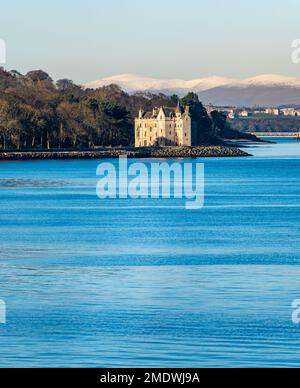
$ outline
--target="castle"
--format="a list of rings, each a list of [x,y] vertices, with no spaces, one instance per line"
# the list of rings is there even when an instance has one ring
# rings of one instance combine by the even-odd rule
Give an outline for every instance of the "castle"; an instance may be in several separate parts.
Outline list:
[[[191,118],[188,105],[184,110],[178,103],[177,108],[165,108],[167,107],[154,108],[152,112],[145,112],[140,109],[138,118],[135,119],[135,147],[167,146],[191,146],[192,141],[191,138]]]

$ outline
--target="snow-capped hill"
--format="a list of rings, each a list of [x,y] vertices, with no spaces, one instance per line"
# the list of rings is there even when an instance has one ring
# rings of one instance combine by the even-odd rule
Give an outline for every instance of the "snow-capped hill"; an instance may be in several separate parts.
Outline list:
[[[153,78],[130,74],[115,75],[117,76],[108,77],[88,83],[84,86],[87,88],[96,89],[100,87],[112,84],[116,84],[118,85],[128,92],[145,90],[151,87],[157,83],[157,80]]]
[[[198,91],[197,92],[206,90],[211,89],[216,87],[228,85],[233,83],[237,81],[236,80],[228,78],[217,76],[210,76],[212,77],[208,77],[196,80],[191,81],[189,82],[193,82],[195,83],[193,87],[194,91]],[[187,86],[188,89],[188,85],[185,86]],[[187,83],[188,84],[189,80]]]
[[[106,78],[86,84],[85,87],[95,89],[106,85],[117,84],[128,93],[141,92],[163,93],[170,95],[174,93],[183,96],[192,91],[198,94],[203,103],[211,103],[217,105],[252,106],[256,105],[263,106],[275,106],[293,104],[300,104],[300,78],[269,74],[260,75],[250,78],[242,80],[237,80],[216,76],[187,80],[187,81],[178,79],[172,80],[166,80],[136,75],[130,74],[124,74]]]
[[[105,78],[86,84],[85,87],[95,89],[107,85],[114,84],[118,85],[126,91],[129,92],[160,90],[166,89],[170,87],[177,88],[177,87],[182,88],[182,81],[178,80],[171,80],[173,81],[164,80],[132,74],[122,74],[114,76]]]
[[[300,79],[295,77],[291,77],[279,75],[271,74],[264,74],[254,77],[250,78],[240,81],[232,85],[235,86],[245,87],[254,86],[276,86],[280,85],[285,86],[296,87],[300,86]]]
[[[132,92],[145,91],[160,92],[167,91],[180,92],[194,91],[198,92],[210,89],[215,87],[227,85],[232,83],[235,81],[228,78],[215,76],[190,80],[187,81],[178,79],[166,80],[130,74],[124,74],[120,75],[109,77],[88,83],[84,87],[94,89],[111,84],[117,84],[126,91],[130,93]]]
[[[167,91],[183,93],[189,91],[200,92],[211,89],[224,86],[233,87],[265,86],[270,87],[279,85],[284,86],[296,87],[300,86],[300,78],[270,74],[266,74],[257,76],[243,80],[238,80],[217,76],[188,80],[188,81],[177,79],[166,80],[131,74],[122,74],[97,80],[86,84],[85,87],[95,89],[106,85],[117,84],[126,91],[130,93],[133,92],[143,91],[162,92]]]

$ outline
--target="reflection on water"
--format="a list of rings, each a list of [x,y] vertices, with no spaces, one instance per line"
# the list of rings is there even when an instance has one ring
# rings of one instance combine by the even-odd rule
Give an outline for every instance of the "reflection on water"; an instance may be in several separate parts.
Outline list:
[[[99,201],[95,193],[97,161],[54,161],[0,163],[0,297],[7,303],[7,325],[0,325],[0,366],[229,366],[300,366],[300,328],[291,323],[291,301],[300,297],[300,207],[300,159],[295,142],[284,139],[277,144],[253,146],[254,158],[204,160],[206,173],[206,194],[204,210],[186,211],[181,200],[128,199]],[[280,157],[270,157],[275,151]]]

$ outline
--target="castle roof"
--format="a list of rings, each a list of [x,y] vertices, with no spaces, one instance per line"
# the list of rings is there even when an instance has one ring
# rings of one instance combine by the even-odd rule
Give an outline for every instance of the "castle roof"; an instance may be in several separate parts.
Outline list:
[[[143,118],[147,119],[156,118],[157,116],[158,115],[154,115],[153,112],[144,112],[143,117]]]
[[[160,109],[162,109],[164,113],[167,118],[171,118],[175,117],[176,114],[181,113],[179,114],[184,114],[184,112],[182,108],[178,102],[178,104],[176,108],[172,107],[168,107],[154,108],[153,111],[143,112],[141,113],[141,117],[144,119],[157,119]]]
[[[166,117],[173,117],[176,113],[176,108],[164,107],[162,107],[162,108],[164,112]]]
[[[183,113],[182,110],[179,100],[176,108],[175,111],[177,113],[183,114],[181,113]]]

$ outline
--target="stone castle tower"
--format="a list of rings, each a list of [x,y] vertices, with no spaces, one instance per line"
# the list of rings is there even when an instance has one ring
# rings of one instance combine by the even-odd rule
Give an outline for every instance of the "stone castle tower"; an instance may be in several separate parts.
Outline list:
[[[178,102],[177,108],[165,108],[167,107],[154,108],[152,112],[145,112],[140,109],[138,118],[135,119],[135,147],[167,146],[191,146],[191,118],[188,106],[182,109]]]

